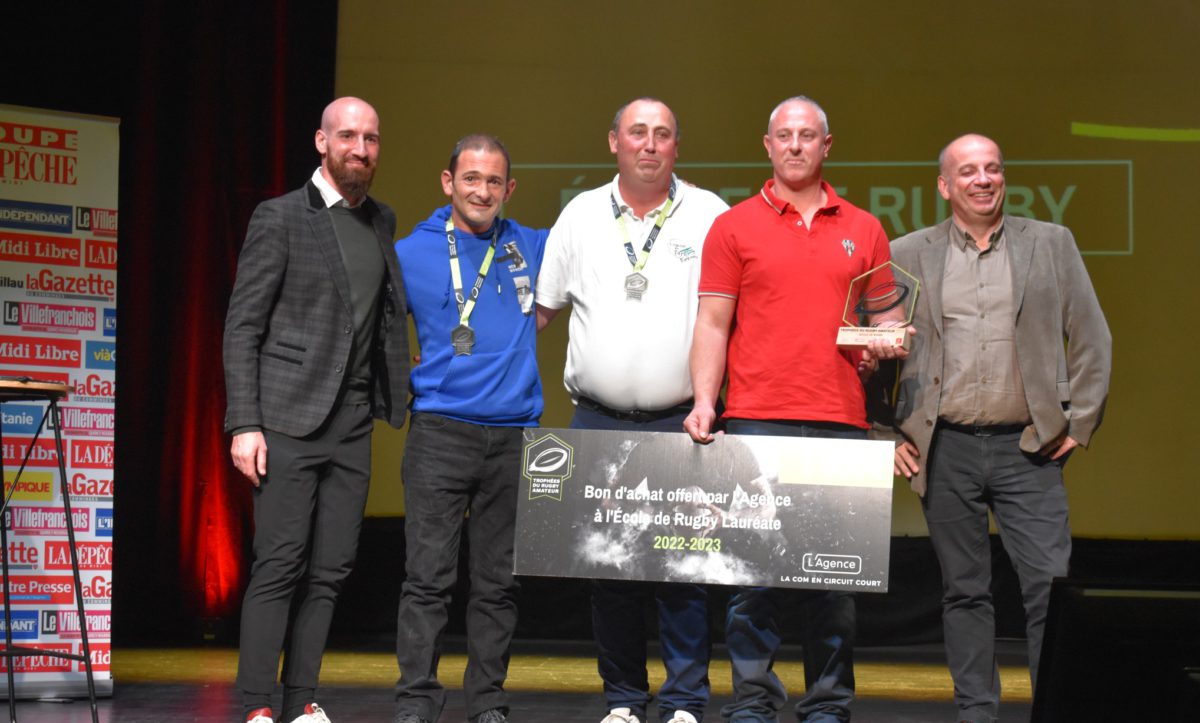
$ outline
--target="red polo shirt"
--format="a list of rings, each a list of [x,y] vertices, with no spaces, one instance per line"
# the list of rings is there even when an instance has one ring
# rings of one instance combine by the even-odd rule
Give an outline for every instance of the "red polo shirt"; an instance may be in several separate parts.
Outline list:
[[[856,369],[861,353],[838,350],[836,343],[851,279],[891,260],[887,238],[877,218],[840,198],[828,183],[821,181],[828,201],[814,216],[808,228],[797,211],[774,195],[772,178],[757,195],[738,204],[715,220],[704,243],[699,294],[726,296],[738,300],[727,355],[728,384],[725,417],[836,422],[866,428],[865,398]]]

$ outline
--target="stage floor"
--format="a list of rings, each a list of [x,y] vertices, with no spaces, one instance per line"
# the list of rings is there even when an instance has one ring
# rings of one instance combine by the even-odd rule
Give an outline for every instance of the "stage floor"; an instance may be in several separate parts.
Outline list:
[[[240,720],[240,702],[232,683],[236,673],[237,651],[225,648],[163,649],[113,650],[114,697],[100,702],[101,721],[129,723],[172,721],[227,723]],[[858,697],[852,712],[857,723],[920,723],[954,719],[953,688],[938,645],[897,648],[860,648],[855,652]],[[508,685],[513,703],[509,718],[516,723],[597,723],[604,715],[600,683],[588,644],[523,641],[515,646]],[[392,708],[391,687],[397,675],[395,659],[389,652],[375,649],[365,653],[332,649],[325,657],[318,700],[336,723],[390,722]],[[1022,642],[1002,641],[999,652],[1004,699],[1001,709],[1001,721],[1028,721],[1030,712],[1030,688],[1027,669],[1019,663]],[[91,719],[86,701],[64,703],[18,702],[18,719],[25,723],[82,723]],[[441,659],[440,674],[450,691],[442,721],[466,721],[460,683],[465,663],[460,641],[451,641],[451,652]],[[714,693],[705,717],[710,723],[720,721],[719,708],[730,699],[730,671],[723,649],[715,649],[711,673]],[[775,669],[791,692],[803,689],[803,669],[796,649],[784,649]],[[661,664],[651,664],[652,687],[662,682]],[[795,720],[789,712],[781,720]]]

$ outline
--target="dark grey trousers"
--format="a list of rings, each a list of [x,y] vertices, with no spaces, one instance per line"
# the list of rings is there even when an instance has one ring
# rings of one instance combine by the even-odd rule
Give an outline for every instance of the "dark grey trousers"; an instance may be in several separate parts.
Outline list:
[[[1035,683],[1052,578],[1067,575],[1071,546],[1066,493],[1061,470],[1066,458],[1055,461],[1019,450],[1020,433],[980,436],[947,429],[936,430],[928,462],[928,489],[922,503],[933,547],[940,563],[943,582],[943,623],[946,651],[961,721],[994,721],[998,713],[1000,683],[994,643],[995,633],[988,520],[989,509],[994,517],[1003,544],[1016,569],[1023,597],[1031,674]]]

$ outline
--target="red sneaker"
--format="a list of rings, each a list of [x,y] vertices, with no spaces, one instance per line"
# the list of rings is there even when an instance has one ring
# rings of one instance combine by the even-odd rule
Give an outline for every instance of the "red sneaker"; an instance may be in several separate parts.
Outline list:
[[[332,723],[324,711],[314,702],[306,705],[303,714],[294,719],[291,723]]]

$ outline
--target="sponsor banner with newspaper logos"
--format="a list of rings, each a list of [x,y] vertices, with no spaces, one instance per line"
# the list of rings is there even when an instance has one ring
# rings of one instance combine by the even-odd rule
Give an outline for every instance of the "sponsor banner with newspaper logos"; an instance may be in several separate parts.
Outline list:
[[[70,384],[73,390],[60,405],[66,481],[60,479],[58,452],[49,419],[43,429],[44,403],[18,402],[1,405],[4,492],[12,494],[4,519],[8,531],[9,605],[14,644],[82,655],[82,628],[75,595],[81,596],[98,694],[111,694],[110,652],[112,565],[113,444],[115,415],[117,341],[116,324],[118,237],[119,120],[0,105],[0,375]],[[45,655],[0,658],[0,674],[13,668],[17,697],[87,696],[84,663]],[[68,524],[75,534],[81,589],[76,591],[67,536]],[[68,520],[61,492],[65,482],[73,510]],[[0,675],[0,698],[8,695],[5,675]]]

